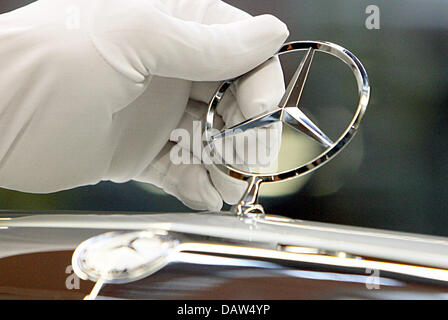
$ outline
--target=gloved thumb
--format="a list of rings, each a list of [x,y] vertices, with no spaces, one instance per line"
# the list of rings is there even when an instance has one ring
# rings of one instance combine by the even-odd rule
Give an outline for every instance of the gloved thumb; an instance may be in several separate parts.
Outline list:
[[[150,75],[178,78],[195,81],[217,81],[233,78],[248,72],[268,59],[279,49],[289,34],[285,24],[273,16],[269,15],[262,15],[231,23],[206,25],[190,21],[186,21],[173,17],[159,8],[147,4],[140,8],[133,10],[131,14],[125,15],[121,12],[104,23],[96,22],[96,40],[102,43],[97,46],[105,58],[117,69],[129,75],[140,77],[146,77]],[[124,71],[123,68],[132,68]]]

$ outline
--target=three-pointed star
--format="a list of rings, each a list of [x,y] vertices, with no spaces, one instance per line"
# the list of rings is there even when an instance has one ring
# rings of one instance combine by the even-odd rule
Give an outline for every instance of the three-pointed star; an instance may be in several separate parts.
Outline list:
[[[245,121],[220,132],[212,137],[212,140],[226,137],[241,133],[253,128],[263,127],[275,122],[281,121],[290,127],[308,136],[317,141],[325,147],[329,147],[333,145],[333,141],[329,138],[300,110],[298,106],[314,55],[315,48],[310,48],[287,86],[285,93],[276,109],[262,114]]]

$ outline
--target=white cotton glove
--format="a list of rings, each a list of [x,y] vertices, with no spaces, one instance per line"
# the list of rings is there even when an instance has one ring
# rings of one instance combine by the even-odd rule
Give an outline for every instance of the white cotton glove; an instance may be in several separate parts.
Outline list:
[[[277,59],[260,65],[276,52],[288,35],[285,25],[271,15],[253,17],[220,1],[214,0],[40,0],[27,6],[0,16],[0,186],[26,192],[47,193],[108,180],[119,182],[135,180],[156,184],[194,209],[219,210],[223,199],[229,203],[237,201],[243,191],[241,184],[201,164],[173,165],[168,154],[174,142],[168,142],[173,129],[184,125],[193,113],[200,119],[206,111],[205,105],[219,81],[236,77],[256,69],[239,80],[233,89],[233,99],[228,97],[227,110],[219,110],[226,125],[258,114],[276,105],[284,91],[282,72]]]

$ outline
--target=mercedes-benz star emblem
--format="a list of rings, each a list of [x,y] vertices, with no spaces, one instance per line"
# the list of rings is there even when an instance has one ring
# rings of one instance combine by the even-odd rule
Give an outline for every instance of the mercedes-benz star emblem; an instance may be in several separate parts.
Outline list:
[[[246,192],[238,204],[232,209],[236,214],[246,216],[264,216],[264,209],[257,201],[260,183],[275,182],[295,178],[311,172],[325,164],[330,160],[349,143],[358,129],[365,112],[369,100],[370,90],[367,74],[361,63],[352,53],[340,46],[329,42],[315,41],[297,41],[284,44],[276,55],[306,50],[306,55],[300,63],[294,75],[287,86],[285,93],[275,110],[264,113],[224,130],[217,134],[212,135],[212,132],[216,110],[224,94],[234,80],[230,80],[223,82],[214,95],[210,102],[204,130],[204,145],[214,150],[213,141],[244,132],[250,129],[263,127],[279,121],[296,130],[312,138],[325,147],[324,151],[314,159],[291,170],[270,174],[254,173],[237,169],[226,163],[214,163],[220,170],[234,178],[247,181],[249,185]],[[350,67],[356,79],[359,93],[359,101],[357,109],[351,121],[339,138],[333,141],[300,110],[300,100],[313,59],[316,51],[326,53],[337,57]]]

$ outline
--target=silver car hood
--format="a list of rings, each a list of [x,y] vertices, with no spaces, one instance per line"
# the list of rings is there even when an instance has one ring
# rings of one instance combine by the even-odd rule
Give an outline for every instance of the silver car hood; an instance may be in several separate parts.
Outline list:
[[[227,213],[166,213],[159,214],[33,214],[16,217],[4,213],[0,219],[0,257],[36,252],[75,249],[79,243],[88,238],[111,230],[133,230],[156,229],[216,238],[238,242],[262,244],[277,248],[298,247],[314,248],[324,252],[342,252],[353,255],[429,267],[448,269],[448,238],[406,233],[313,222],[270,216],[260,219],[245,220]]]

